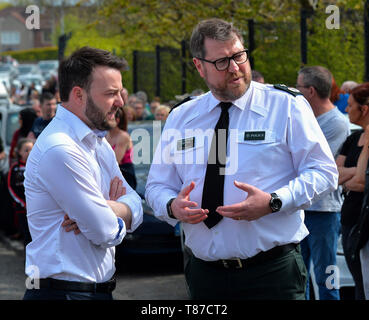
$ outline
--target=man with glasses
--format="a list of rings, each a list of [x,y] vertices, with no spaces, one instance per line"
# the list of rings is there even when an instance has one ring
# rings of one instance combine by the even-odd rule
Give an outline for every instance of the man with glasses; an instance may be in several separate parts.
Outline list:
[[[339,300],[340,297],[338,288],[334,286],[327,286],[326,282],[331,273],[326,273],[327,267],[336,265],[336,259],[337,243],[340,226],[340,214],[342,203],[341,192],[337,189],[316,202],[305,211],[305,223],[310,233],[301,243],[302,255],[308,271],[310,270],[311,259],[314,266],[314,274],[319,290],[319,300]],[[333,155],[336,157],[342,145],[350,133],[348,120],[330,100],[330,96],[332,84],[332,75],[329,70],[321,66],[312,66],[301,69],[298,74],[296,88],[300,90],[311,106],[314,114],[327,140]],[[306,298],[309,299],[309,289],[306,292]],[[307,290],[309,287],[309,281],[307,281]]]
[[[199,22],[192,33],[190,45],[194,64],[210,91],[175,108],[169,115],[155,153],[146,188],[146,199],[157,217],[174,226],[178,221],[182,222],[186,248],[191,251],[191,257],[185,267],[185,274],[191,299],[305,299],[306,269],[300,253],[299,243],[308,233],[304,223],[303,208],[308,207],[317,196],[321,196],[337,187],[338,174],[332,154],[306,100],[301,96],[281,85],[275,87],[251,81],[251,70],[241,33],[230,23],[216,18]]]

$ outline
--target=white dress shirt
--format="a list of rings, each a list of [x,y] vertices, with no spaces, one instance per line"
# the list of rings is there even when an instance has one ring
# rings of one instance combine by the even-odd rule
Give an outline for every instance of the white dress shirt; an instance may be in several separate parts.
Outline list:
[[[24,183],[27,207],[27,215],[32,241],[26,248],[26,273],[33,278],[32,273],[37,266],[40,278],[52,278],[72,281],[95,282],[103,282],[109,280],[115,272],[115,246],[121,242],[127,231],[135,230],[142,221],[143,215],[141,200],[137,193],[126,183],[118,166],[114,152],[105,138],[100,138],[75,115],[60,105],[55,117],[38,138],[27,160]],[[123,220],[117,217],[105,201],[109,199],[110,182],[116,175],[124,182],[127,192],[117,200],[128,205],[132,212],[132,229],[127,230]],[[66,214],[77,223],[81,233],[77,235],[72,232],[66,232],[61,225]]]
[[[186,244],[198,258],[209,261],[232,258],[247,258],[278,245],[300,242],[309,232],[304,224],[304,214],[302,209],[309,207],[313,200],[337,188],[338,172],[331,151],[308,103],[302,95],[296,97],[272,86],[251,82],[249,89],[242,97],[235,101],[229,111],[230,118],[225,182],[224,189],[224,206],[243,201],[248,196],[245,192],[235,187],[234,180],[250,184],[266,192],[277,192],[283,203],[281,211],[269,214],[253,221],[238,221],[225,217],[215,227],[208,229],[203,222],[196,224],[182,223]],[[174,109],[168,117],[153,160],[146,187],[146,199],[157,217],[173,225],[178,221],[168,217],[166,203],[194,180],[196,185],[189,198],[200,206],[210,144],[216,123],[220,115],[219,101],[209,92]]]

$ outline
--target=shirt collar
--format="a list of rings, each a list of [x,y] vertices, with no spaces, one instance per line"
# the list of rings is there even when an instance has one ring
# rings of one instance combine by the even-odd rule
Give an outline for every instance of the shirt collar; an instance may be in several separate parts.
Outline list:
[[[97,132],[95,132],[90,128],[78,117],[73,113],[65,108],[61,105],[59,105],[57,109],[56,116],[57,117],[67,122],[71,128],[72,128],[76,135],[76,136],[80,142],[88,136],[92,136],[95,137],[95,141],[99,134],[100,136],[102,132],[103,131],[94,130]]]
[[[243,96],[242,95],[239,99],[232,101],[233,105],[240,109],[240,110],[244,110],[249,103],[249,99],[251,96],[253,89],[253,84],[251,80],[249,88],[246,91]],[[211,93],[209,97],[208,110],[208,112],[212,111],[215,107],[217,107],[220,102],[217,98],[216,99],[212,93]]]

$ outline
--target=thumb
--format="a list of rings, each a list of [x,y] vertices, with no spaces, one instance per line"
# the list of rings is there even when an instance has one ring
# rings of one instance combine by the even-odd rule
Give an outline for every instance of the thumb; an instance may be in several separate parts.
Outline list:
[[[248,193],[248,194],[252,194],[254,191],[254,187],[252,185],[241,182],[235,180],[234,183],[235,186],[240,189]]]
[[[192,181],[190,184],[180,191],[182,192],[178,193],[183,197],[185,197],[189,195],[191,191],[195,188],[195,183]]]

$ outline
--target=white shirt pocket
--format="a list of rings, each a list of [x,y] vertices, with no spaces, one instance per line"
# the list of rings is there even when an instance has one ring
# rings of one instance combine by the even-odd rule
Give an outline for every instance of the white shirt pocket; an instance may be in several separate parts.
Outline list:
[[[178,172],[184,184],[203,178],[206,168],[206,159],[204,137],[197,135],[195,136],[187,136],[183,138],[174,140],[172,146],[172,150],[175,164]]]

